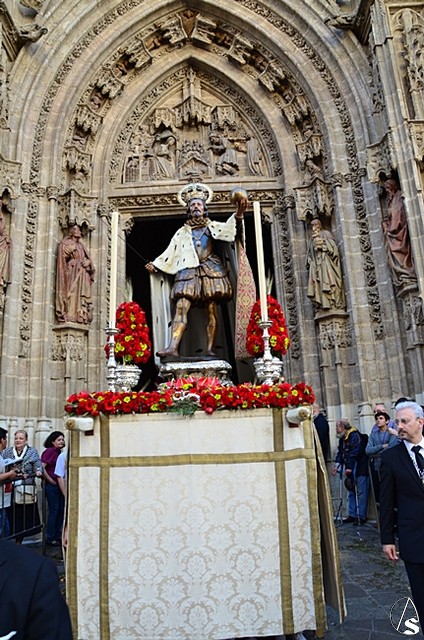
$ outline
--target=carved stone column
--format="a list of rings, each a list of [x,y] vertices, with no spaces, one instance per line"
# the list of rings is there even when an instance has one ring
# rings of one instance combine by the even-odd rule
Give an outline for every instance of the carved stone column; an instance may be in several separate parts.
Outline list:
[[[409,382],[414,388],[414,396],[418,403],[423,404],[424,400],[424,395],[422,392],[422,382],[424,379],[424,311],[423,300],[419,296],[417,291],[406,293],[402,301],[407,343],[406,346],[410,361],[411,379]],[[407,388],[406,381],[405,382],[405,388]]]
[[[349,360],[350,348],[352,343],[351,332],[348,313],[343,312],[333,312],[316,319],[319,339],[319,355],[322,380],[322,387],[326,396],[325,403],[326,408],[337,406],[343,408],[351,405],[353,401],[352,384],[349,374]]]
[[[51,353],[52,367],[50,375],[54,387],[54,382],[57,382],[56,395],[61,402],[74,392],[78,392],[87,387],[88,379],[88,356],[87,352],[88,342],[88,327],[84,325],[78,325],[70,323],[53,326],[52,347]]]

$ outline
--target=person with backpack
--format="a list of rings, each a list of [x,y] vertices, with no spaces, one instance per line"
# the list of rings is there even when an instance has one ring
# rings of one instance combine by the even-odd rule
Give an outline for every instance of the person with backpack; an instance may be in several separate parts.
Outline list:
[[[341,473],[345,476],[345,485],[348,492],[348,516],[343,519],[343,523],[349,523],[360,525],[364,524],[367,520],[369,485],[368,458],[365,451],[368,440],[368,436],[360,432],[354,427],[350,423],[345,417],[336,422],[336,427],[343,430],[343,434],[340,440],[338,451],[336,457],[335,464],[332,470],[332,474]]]

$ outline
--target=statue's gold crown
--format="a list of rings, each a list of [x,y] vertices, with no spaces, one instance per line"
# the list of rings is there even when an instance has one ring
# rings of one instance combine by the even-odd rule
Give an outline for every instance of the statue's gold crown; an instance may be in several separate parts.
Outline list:
[[[213,192],[211,188],[206,185],[202,183],[190,183],[186,185],[179,191],[177,196],[178,200],[182,206],[186,206],[190,200],[195,198],[202,199],[208,205],[211,201],[213,196]]]

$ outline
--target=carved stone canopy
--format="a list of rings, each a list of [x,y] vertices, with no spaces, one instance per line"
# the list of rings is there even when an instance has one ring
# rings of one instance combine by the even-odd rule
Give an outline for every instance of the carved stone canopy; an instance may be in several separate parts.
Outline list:
[[[237,176],[269,177],[273,172],[264,141],[236,104],[228,100],[223,103],[223,97],[212,93],[205,77],[200,77],[192,67],[188,67],[183,77],[175,86],[175,91],[136,123],[127,141],[120,179],[122,184],[169,180],[176,181],[200,181]]]

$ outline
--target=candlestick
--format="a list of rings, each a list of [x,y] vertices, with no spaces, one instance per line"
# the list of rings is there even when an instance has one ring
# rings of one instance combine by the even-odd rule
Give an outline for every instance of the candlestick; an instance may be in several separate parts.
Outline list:
[[[265,266],[263,248],[262,227],[260,207],[260,203],[254,200],[253,204],[255,231],[257,258],[258,269],[259,291],[261,314],[261,322],[268,322],[267,297],[265,271]]]
[[[111,247],[110,270],[110,294],[109,317],[109,327],[115,327],[116,317],[116,307],[117,285],[118,246],[119,212],[113,211],[111,214]]]

